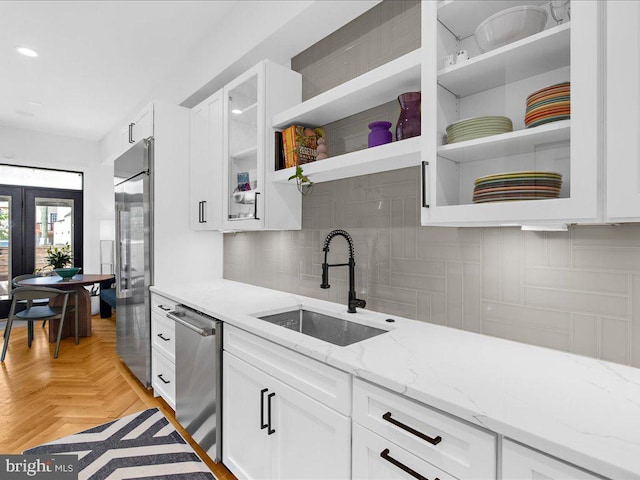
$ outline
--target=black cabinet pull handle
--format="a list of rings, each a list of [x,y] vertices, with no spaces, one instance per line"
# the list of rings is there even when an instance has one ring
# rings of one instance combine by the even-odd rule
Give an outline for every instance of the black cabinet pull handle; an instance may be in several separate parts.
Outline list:
[[[389,449],[385,449],[380,453],[380,457],[397,467],[418,480],[429,480],[409,467],[400,462],[389,455]],[[433,480],[439,480],[437,477]]]
[[[387,412],[381,417],[386,421],[387,421],[400,428],[428,442],[433,445],[439,444],[442,440],[441,436],[430,437],[407,425],[406,425],[391,417],[391,412]]]
[[[158,337],[164,341],[170,341],[170,338],[166,338],[162,333],[157,334]]]
[[[426,161],[422,161],[421,166],[421,170],[422,192],[422,206],[425,208],[429,208],[429,204],[427,203],[426,194],[426,168],[429,164],[430,163]]]
[[[257,192],[255,193],[254,210],[254,219],[259,220],[261,219],[258,216],[258,196],[259,196],[261,192]]]
[[[135,143],[133,137],[133,128],[135,125],[135,123],[130,123],[129,126],[129,143]]]
[[[201,200],[198,204],[198,223],[202,223],[202,202]]]
[[[202,201],[202,223],[207,223],[206,216],[206,201]]]
[[[269,426],[268,425],[264,423],[264,394],[269,390],[266,388],[261,390],[260,413],[260,426],[261,430],[266,428]]]
[[[275,429],[272,429],[271,424],[271,400],[275,395],[275,393],[270,393],[268,396],[268,401],[267,399],[268,405],[268,420],[267,418],[268,426],[268,435],[273,435],[271,434],[275,433]]]
[[[165,384],[167,384],[171,383],[171,382],[164,379],[162,375],[164,374],[160,374],[156,376]]]
[[[171,309],[171,308],[161,304],[157,306],[159,307],[157,308],[159,308],[164,311],[170,311]]]

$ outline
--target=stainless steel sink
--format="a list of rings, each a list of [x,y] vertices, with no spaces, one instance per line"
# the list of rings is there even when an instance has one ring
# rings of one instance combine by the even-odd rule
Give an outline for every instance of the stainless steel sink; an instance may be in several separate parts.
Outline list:
[[[306,310],[300,309],[281,313],[259,317],[262,320],[302,333],[339,346],[346,346],[388,332],[381,329]]]

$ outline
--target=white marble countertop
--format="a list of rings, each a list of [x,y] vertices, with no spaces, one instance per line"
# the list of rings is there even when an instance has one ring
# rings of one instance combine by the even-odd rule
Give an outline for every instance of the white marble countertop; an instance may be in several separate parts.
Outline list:
[[[153,291],[361,378],[365,379],[587,469],[616,480],[640,478],[640,369],[402,318],[365,310],[352,315],[345,312],[347,306],[231,281],[223,280],[204,284],[185,284],[162,288],[152,287]],[[365,324],[377,326],[391,332],[345,347],[339,347],[258,319],[258,315],[282,312],[299,306]],[[395,318],[395,323],[384,322],[388,318]]]

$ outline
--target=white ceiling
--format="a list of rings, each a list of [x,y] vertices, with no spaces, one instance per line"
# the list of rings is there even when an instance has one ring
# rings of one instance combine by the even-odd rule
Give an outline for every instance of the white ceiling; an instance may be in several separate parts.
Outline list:
[[[146,1],[0,1],[0,125],[93,140],[99,140],[156,86],[161,83],[200,40],[214,31],[217,23],[233,7],[234,1]],[[35,49],[40,55],[36,58],[24,57],[16,52],[17,45]],[[39,102],[42,106],[32,105],[29,101]]]

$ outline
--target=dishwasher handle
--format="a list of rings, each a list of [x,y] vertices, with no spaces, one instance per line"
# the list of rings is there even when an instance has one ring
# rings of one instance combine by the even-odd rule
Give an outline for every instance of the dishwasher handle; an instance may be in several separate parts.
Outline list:
[[[203,328],[188,321],[186,318],[177,316],[174,312],[170,312],[165,315],[170,319],[196,333],[204,337],[209,336],[215,335],[215,328]]]

